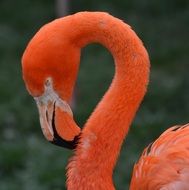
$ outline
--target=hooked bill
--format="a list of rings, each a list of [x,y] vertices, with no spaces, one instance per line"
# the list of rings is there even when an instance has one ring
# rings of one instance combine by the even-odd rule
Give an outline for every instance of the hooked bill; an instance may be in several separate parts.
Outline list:
[[[39,112],[40,122],[43,133],[47,140],[56,145],[64,147],[71,149],[75,148],[79,139],[80,129],[74,121],[73,118],[73,114],[71,109],[67,102],[61,99],[55,91],[54,91],[51,78],[48,78],[45,83],[44,86],[44,92],[41,96],[37,97],[34,98],[36,102]]]

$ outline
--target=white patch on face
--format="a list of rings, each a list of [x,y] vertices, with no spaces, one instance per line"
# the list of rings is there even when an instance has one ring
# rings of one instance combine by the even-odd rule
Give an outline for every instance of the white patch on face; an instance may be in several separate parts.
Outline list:
[[[53,115],[56,107],[60,108],[62,111],[67,112],[72,118],[73,116],[73,114],[70,107],[66,101],[62,100],[53,88],[53,83],[51,78],[47,78],[47,79],[44,85],[44,93],[40,96],[38,97],[34,97],[35,100],[39,111],[40,118],[40,122],[43,133],[47,139],[51,141],[53,138],[54,134],[52,125],[53,121]]]
[[[61,99],[58,94],[54,91],[53,86],[52,78],[48,77],[50,78],[47,78],[45,83],[44,85],[44,89],[45,89],[43,94],[42,95],[38,97],[34,97],[35,101],[36,101],[37,105],[48,105],[49,103],[50,102],[54,102],[52,103],[56,102],[56,106],[58,106],[66,112],[70,114],[72,117],[73,115],[72,111],[71,109],[67,102]]]

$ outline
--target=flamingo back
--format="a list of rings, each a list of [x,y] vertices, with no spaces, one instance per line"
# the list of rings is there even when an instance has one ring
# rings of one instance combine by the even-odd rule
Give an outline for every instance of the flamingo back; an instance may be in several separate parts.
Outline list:
[[[153,143],[148,146],[144,151],[139,161],[135,164],[132,178],[131,183],[130,190],[188,190],[189,188],[189,124],[181,126],[176,126],[172,127],[167,130]]]

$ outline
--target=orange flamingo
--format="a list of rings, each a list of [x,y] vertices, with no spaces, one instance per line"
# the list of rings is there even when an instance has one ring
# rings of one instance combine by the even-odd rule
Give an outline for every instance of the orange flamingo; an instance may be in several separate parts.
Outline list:
[[[75,153],[68,165],[67,180],[67,188],[70,190],[115,190],[112,179],[113,170],[117,160],[123,140],[127,133],[130,125],[141,102],[146,91],[149,77],[149,60],[148,55],[141,41],[129,26],[120,20],[106,13],[100,12],[82,12],[73,15],[58,19],[48,24],[41,28],[30,42],[24,53],[22,61],[23,76],[27,89],[36,101],[39,111],[41,127],[44,134],[47,139],[54,144],[70,148],[75,148]],[[189,188],[189,125],[173,127],[164,132],[156,141],[145,149],[140,159],[134,168],[130,189],[135,190],[185,190]],[[111,85],[81,131],[73,119],[73,115],[68,103],[71,97],[79,66],[81,48],[92,42],[96,42],[100,43],[108,49],[113,55],[115,63],[115,74]]]

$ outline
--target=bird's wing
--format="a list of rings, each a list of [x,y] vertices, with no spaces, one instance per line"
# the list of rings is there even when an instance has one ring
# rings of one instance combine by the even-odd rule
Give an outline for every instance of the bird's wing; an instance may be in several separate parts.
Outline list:
[[[132,178],[131,183],[130,190],[185,190],[189,190],[189,124],[182,126],[176,126],[172,127],[167,130],[153,143],[148,146],[144,151],[139,161],[135,164]]]

